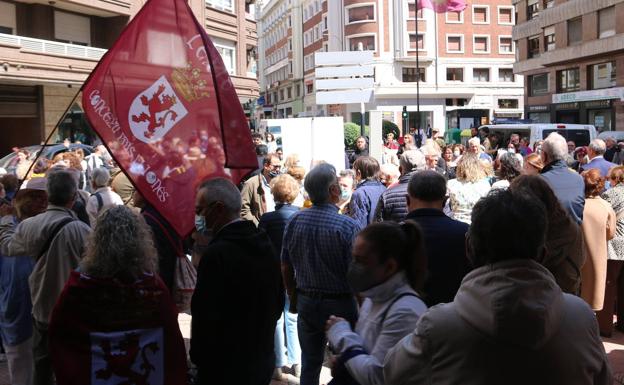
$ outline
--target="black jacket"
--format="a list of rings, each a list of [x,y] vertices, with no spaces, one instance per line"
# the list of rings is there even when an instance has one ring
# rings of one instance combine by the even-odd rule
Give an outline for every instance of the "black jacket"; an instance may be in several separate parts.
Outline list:
[[[456,294],[464,277],[470,270],[470,263],[466,256],[465,245],[465,235],[469,228],[467,224],[450,218],[440,210],[432,209],[417,209],[407,215],[406,220],[413,220],[419,224],[423,232],[425,243],[425,250],[427,257],[427,264],[428,274],[424,288],[425,296],[424,300],[428,307],[441,303],[448,303],[453,301]]]
[[[141,212],[146,222],[152,231],[154,244],[158,255],[158,272],[161,278],[171,293],[173,293],[174,273],[175,275],[176,258],[185,253],[184,245],[182,240],[164,217],[150,205],[147,205]]]
[[[198,268],[197,283],[191,304],[192,318],[191,360],[197,365],[201,383],[220,384],[236,383],[242,385],[265,385],[269,383],[275,365],[274,346],[274,335],[276,323],[283,309],[284,295],[280,288],[281,274],[271,243],[266,233],[257,229],[252,222],[242,220],[227,225],[216,233],[203,255]]]
[[[416,170],[401,176],[398,181],[398,184],[389,188],[383,192],[376,207],[375,222],[390,221],[400,222],[400,221],[404,220],[408,212],[406,199],[408,183],[412,175],[416,174]]]

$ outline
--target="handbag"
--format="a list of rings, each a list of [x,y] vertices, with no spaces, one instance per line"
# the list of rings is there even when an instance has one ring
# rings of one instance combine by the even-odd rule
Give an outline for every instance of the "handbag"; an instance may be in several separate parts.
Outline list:
[[[197,272],[191,261],[186,255],[183,250],[182,240],[175,242],[169,232],[157,218],[148,212],[142,214],[149,216],[154,222],[158,224],[170,243],[175,248],[177,256],[175,266],[172,292],[171,294],[179,313],[185,313],[190,314],[191,302],[197,280]]]

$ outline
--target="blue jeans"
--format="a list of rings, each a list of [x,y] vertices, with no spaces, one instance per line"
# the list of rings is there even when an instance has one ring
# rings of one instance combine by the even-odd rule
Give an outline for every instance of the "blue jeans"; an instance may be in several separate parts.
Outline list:
[[[327,342],[325,334],[325,324],[330,315],[334,315],[345,319],[354,325],[357,319],[357,306],[354,298],[334,299],[317,299],[306,296],[300,293],[298,296],[297,311],[298,309],[298,333],[302,351],[302,371],[300,381],[300,385],[318,385],[322,365],[324,357],[324,353]]]
[[[292,365],[301,363],[301,350],[297,333],[297,314],[290,313],[288,310],[290,306],[289,298],[286,294],[284,309],[276,325],[274,341],[274,348],[276,359],[275,368],[281,368],[287,364]],[[286,336],[286,342],[284,339]]]

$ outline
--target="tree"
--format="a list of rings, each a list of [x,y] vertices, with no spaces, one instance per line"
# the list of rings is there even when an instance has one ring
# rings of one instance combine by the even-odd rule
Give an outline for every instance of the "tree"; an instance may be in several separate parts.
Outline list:
[[[355,140],[359,137],[361,132],[360,127],[358,124],[351,122],[345,122],[344,125],[344,135],[345,147],[348,149],[353,149],[355,144]],[[365,125],[365,136],[369,136],[369,127]]]

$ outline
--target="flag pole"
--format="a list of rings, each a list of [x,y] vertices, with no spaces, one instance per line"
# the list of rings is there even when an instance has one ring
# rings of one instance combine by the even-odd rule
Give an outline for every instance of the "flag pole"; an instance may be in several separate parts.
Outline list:
[[[63,113],[59,118],[59,119],[45,140],[35,158],[29,167],[23,178],[19,182],[18,187],[18,191],[30,173],[36,163],[41,156],[45,148],[52,137],[59,127],[65,116],[71,108],[82,90],[82,85],[72,99],[68,106]]]
[[[420,77],[419,54],[419,47],[418,40],[419,42],[418,25],[418,0],[414,0],[415,2],[415,21],[416,43],[416,74],[417,78],[416,91],[417,113],[417,119],[416,123],[417,131],[417,135],[421,134],[420,133],[420,126],[421,122],[420,111]]]

